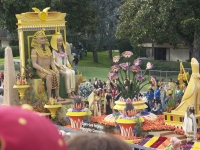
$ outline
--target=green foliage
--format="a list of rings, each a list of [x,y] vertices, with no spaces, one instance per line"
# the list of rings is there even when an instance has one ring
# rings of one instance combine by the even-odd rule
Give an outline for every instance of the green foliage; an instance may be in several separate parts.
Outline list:
[[[13,56],[14,57],[19,56],[19,47],[17,46],[10,46],[12,50]],[[4,57],[5,53],[4,55],[5,49],[5,47],[0,47],[0,58],[4,58]]]
[[[168,102],[167,104],[167,108],[169,108],[174,109],[175,107],[175,101],[172,97]]]
[[[194,57],[199,58],[199,49],[194,47],[199,47],[200,39],[200,14],[199,16],[200,8],[200,1],[194,0],[134,0],[124,0],[124,4],[120,7],[121,13],[121,17],[120,17],[122,21],[119,25],[116,34],[117,38],[126,38],[130,39],[132,45],[136,46],[145,42],[146,39],[151,39],[151,40],[160,44],[163,43],[169,43],[175,47],[179,43],[186,44],[190,50],[190,51]],[[197,39],[199,43],[192,43]]]
[[[141,136],[143,131],[142,126],[142,121],[141,121],[140,117],[136,116],[135,122],[134,131],[136,135],[137,136]]]
[[[132,51],[133,49],[132,45],[131,45],[129,40],[128,39],[124,39],[120,41],[119,44],[118,43],[120,53],[123,53],[125,51]]]
[[[17,20],[15,14],[20,14],[24,12],[33,12],[32,7],[36,7],[41,10],[42,10],[47,7],[51,7],[51,11],[58,11],[63,12],[68,14],[67,17],[67,25],[71,31],[75,33],[80,32],[90,32],[94,30],[93,26],[96,22],[94,18],[95,12],[91,5],[92,0],[40,0],[19,0],[21,1],[15,0],[4,0],[0,1],[0,27],[6,28],[10,33],[16,33],[17,25],[16,26]]]

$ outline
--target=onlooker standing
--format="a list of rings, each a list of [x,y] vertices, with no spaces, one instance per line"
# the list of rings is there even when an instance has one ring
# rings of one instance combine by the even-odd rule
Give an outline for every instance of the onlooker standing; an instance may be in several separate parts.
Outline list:
[[[73,61],[74,66],[74,70],[77,75],[78,73],[78,59],[75,55]]]
[[[162,107],[162,111],[165,112],[166,110],[165,100],[166,96],[166,92],[163,87],[160,87],[160,98]]]
[[[147,93],[146,94],[146,98],[147,98],[150,109],[154,108],[153,107],[153,106],[152,102],[153,104],[154,92],[152,88],[149,88]]]
[[[157,85],[155,90],[154,91],[154,99],[159,102],[160,102],[160,92],[159,85]]]

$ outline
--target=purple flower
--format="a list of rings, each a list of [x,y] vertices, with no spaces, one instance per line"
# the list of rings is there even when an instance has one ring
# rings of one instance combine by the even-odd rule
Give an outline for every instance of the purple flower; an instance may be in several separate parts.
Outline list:
[[[119,72],[117,71],[121,68],[120,67],[119,65],[113,65],[110,69],[111,72]]]
[[[119,77],[120,76],[116,73],[114,74],[113,75],[111,79],[114,80],[118,79]]]
[[[134,62],[134,64],[138,66],[142,64],[142,61],[140,59],[136,59]]]
[[[153,68],[155,66],[150,62],[148,62],[146,66],[147,71],[148,70]]]
[[[126,51],[122,53],[122,56],[126,58],[130,58],[133,54],[134,53],[130,51]]]
[[[140,75],[136,75],[135,77],[138,81],[143,82],[146,80]]]
[[[141,68],[140,67],[136,65],[132,65],[131,67],[130,65],[130,70],[133,72],[137,72],[141,71]]]
[[[113,62],[116,63],[120,60],[120,56],[114,56],[113,58]]]
[[[122,68],[122,69],[126,71],[128,68],[128,64],[126,63],[122,63],[118,65]]]

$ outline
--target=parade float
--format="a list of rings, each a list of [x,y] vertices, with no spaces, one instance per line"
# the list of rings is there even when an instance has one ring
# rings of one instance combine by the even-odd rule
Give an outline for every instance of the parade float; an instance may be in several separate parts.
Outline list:
[[[139,128],[148,135],[148,131],[158,131],[167,130],[173,131],[179,134],[184,134],[181,128],[177,128],[177,126],[181,127],[183,123],[183,118],[188,104],[194,104],[195,108],[195,115],[197,119],[197,126],[199,127],[200,118],[199,103],[199,78],[199,64],[196,59],[192,59],[191,64],[193,73],[189,82],[188,87],[183,97],[180,105],[169,113],[165,112],[164,115],[155,115],[148,112],[144,111],[147,107],[144,100],[138,96],[142,88],[149,83],[147,79],[151,79],[144,74],[154,66],[149,62],[146,67],[145,72],[141,73],[141,67],[140,69],[141,60],[137,59],[132,62],[129,61],[133,53],[127,50],[126,52],[122,53],[122,57],[116,56],[112,59],[116,64],[112,66],[108,76],[110,81],[116,84],[118,89],[122,92],[121,98],[114,103],[116,104],[113,108],[116,112],[110,115],[94,116],[93,115],[90,121],[84,121],[84,117],[93,114],[85,106],[79,96],[79,100],[75,100],[73,104],[67,111],[67,115],[70,120],[70,126],[65,126],[66,131],[68,128],[75,129],[86,132],[102,133],[111,133],[125,140],[129,140],[129,144],[138,144],[133,146],[145,149],[151,148],[166,149],[170,144],[170,139],[165,137],[150,135],[145,136],[140,134],[138,134]],[[62,34],[66,35],[65,17],[66,13],[54,12],[48,12],[49,8],[44,9],[43,11],[38,11],[35,7],[33,12],[28,12],[16,15],[18,22],[19,47],[20,49],[20,71],[22,75],[27,73],[25,69],[31,54],[31,48],[30,44],[34,34],[38,30],[44,29],[49,40],[54,33],[57,27],[59,27]],[[30,86],[27,91],[31,89],[35,91],[37,95],[44,94],[45,90],[44,84],[42,80],[32,78],[32,81],[27,81],[27,85],[17,85],[13,88],[18,88],[20,86]],[[199,142],[195,142],[191,143],[184,144],[185,147],[192,147],[194,148],[199,146]],[[42,105],[51,111],[50,106],[54,107],[54,103],[50,104],[41,102]],[[36,101],[41,100],[41,96],[34,96],[30,104],[34,104],[36,99]],[[30,100],[30,95],[28,94],[24,96],[21,93],[21,97],[27,100]],[[56,118],[56,110],[51,112],[52,118]],[[120,58],[124,59],[124,63],[119,63]],[[79,81],[82,82],[82,75]],[[64,36],[64,39],[66,43],[66,36]],[[58,104],[59,109],[62,105]],[[108,129],[112,126],[112,130]],[[47,99],[43,98],[46,102]]]

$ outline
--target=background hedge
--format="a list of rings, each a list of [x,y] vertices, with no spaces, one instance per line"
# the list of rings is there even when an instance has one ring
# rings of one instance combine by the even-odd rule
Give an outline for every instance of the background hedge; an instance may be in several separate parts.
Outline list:
[[[10,46],[12,50],[13,56],[14,57],[20,56],[19,55],[19,47],[17,46]],[[4,53],[5,55],[4,51],[5,53],[5,47],[0,47],[0,58],[4,58]]]

